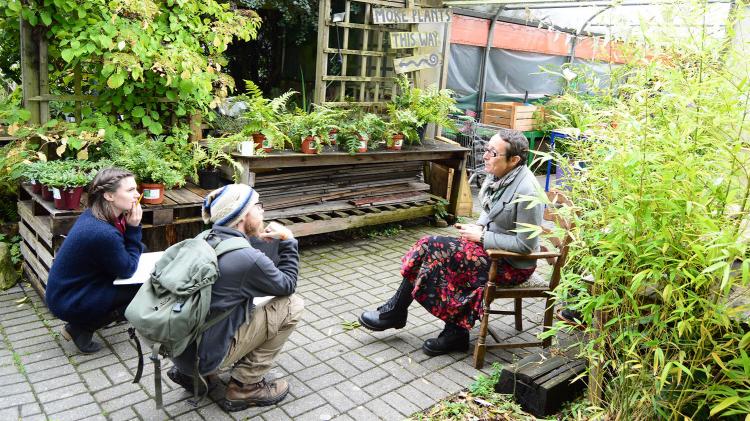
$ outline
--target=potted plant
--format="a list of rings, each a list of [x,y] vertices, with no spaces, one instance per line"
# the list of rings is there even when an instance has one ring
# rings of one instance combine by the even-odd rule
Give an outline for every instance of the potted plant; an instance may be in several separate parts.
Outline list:
[[[290,138],[296,148],[307,154],[317,154],[323,151],[323,144],[330,144],[329,133],[334,129],[338,129],[336,122],[344,115],[344,111],[330,109],[330,108],[319,106],[314,106],[314,109],[308,113],[300,110],[291,116],[289,123],[289,128]]]
[[[40,176],[45,167],[46,162],[40,161],[26,161],[21,164],[22,168],[20,174],[20,176],[27,180],[31,184],[32,188],[32,192],[37,194],[41,194],[42,190],[42,185],[40,180]]]
[[[287,102],[296,92],[290,91],[272,100],[263,97],[262,93],[258,87],[251,81],[246,80],[246,87],[250,95],[243,97],[247,105],[247,110],[243,115],[243,119],[246,123],[243,129],[243,133],[250,133],[257,148],[261,148],[266,152],[271,152],[274,148],[283,150],[288,139],[286,135],[282,130],[280,126],[285,118]]]
[[[386,123],[379,116],[369,113],[350,123],[343,125],[338,135],[342,142],[342,147],[351,154],[367,152],[367,150],[376,147],[378,143],[383,140],[386,129]]]
[[[195,168],[193,157],[183,157],[186,152],[178,147],[172,150],[166,142],[150,138],[143,134],[134,136],[121,132],[108,141],[107,146],[108,156],[113,157],[116,165],[127,169],[135,175],[143,192],[142,204],[159,204],[163,202],[165,190],[175,187],[180,187],[185,184],[185,176],[191,173]],[[191,167],[186,167],[189,160]]]
[[[241,165],[233,159],[229,151],[233,150],[238,141],[242,140],[242,135],[238,134],[232,136],[214,137],[209,136],[204,142],[193,144],[194,150],[195,178],[201,188],[213,190],[221,186],[221,174],[220,167],[223,165],[229,165],[234,169],[235,179],[242,170]]]
[[[432,123],[437,125],[454,129],[454,123],[447,117],[451,114],[459,111],[455,106],[455,99],[452,98],[453,92],[447,89],[441,90],[434,86],[424,89],[413,87],[405,75],[401,75],[396,80],[396,84],[398,88],[398,94],[395,94],[389,107],[401,111],[408,110],[412,111],[416,120],[415,131],[419,135],[412,140],[407,139],[410,143],[415,141],[416,139],[423,140],[425,131],[427,124]]]
[[[97,167],[85,161],[67,160],[53,161],[45,162],[42,170],[39,174],[40,180],[45,186],[51,190],[54,201],[54,205],[56,209],[65,210],[72,210],[80,208],[80,201],[83,190],[86,185],[91,182],[97,170]]]
[[[386,127],[386,145],[388,150],[401,150],[405,139],[409,144],[419,141],[419,135],[417,129],[420,123],[413,111],[406,109],[398,109],[389,105],[389,113],[390,119]]]

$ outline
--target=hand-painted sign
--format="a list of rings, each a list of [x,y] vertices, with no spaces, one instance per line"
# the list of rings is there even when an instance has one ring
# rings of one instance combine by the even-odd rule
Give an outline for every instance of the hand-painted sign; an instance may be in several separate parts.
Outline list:
[[[422,47],[439,47],[439,37],[438,32],[392,32],[389,34],[390,38],[390,48],[395,49],[415,48]]]
[[[450,9],[427,8],[423,9],[389,8],[372,8],[373,23],[378,24],[420,23],[441,23],[450,22],[452,15]]]
[[[394,59],[394,71],[397,73],[402,73],[411,72],[423,69],[437,67],[440,62],[440,56],[436,53],[427,54]]]

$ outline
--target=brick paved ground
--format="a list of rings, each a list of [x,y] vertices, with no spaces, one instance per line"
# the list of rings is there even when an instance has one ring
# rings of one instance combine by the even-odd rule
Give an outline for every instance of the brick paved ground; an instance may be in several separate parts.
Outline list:
[[[443,325],[417,304],[412,305],[407,327],[403,330],[374,333],[361,328],[349,331],[343,329],[342,322],[355,320],[362,309],[373,308],[386,300],[400,283],[399,258],[414,241],[426,234],[455,235],[455,229],[421,226],[406,229],[394,237],[343,241],[304,248],[298,290],[307,303],[303,321],[291,337],[270,376],[287,378],[291,385],[291,393],[280,405],[227,414],[215,403],[224,395],[224,386],[218,387],[195,408],[186,402],[191,396],[163,376],[165,407],[161,412],[154,408],[153,366],[147,359],[145,374],[140,384],[131,384],[137,361],[137,351],[128,338],[124,324],[101,331],[97,337],[107,345],[103,351],[89,356],[78,354],[73,344],[62,339],[58,333],[63,324],[51,315],[32,289],[16,286],[0,295],[0,420],[79,420],[100,419],[123,420],[137,419],[154,420],[170,419],[191,420],[253,419],[274,420],[339,420],[401,419],[467,387],[479,372],[473,368],[470,353],[429,358],[420,351],[423,340],[438,335]],[[529,338],[537,331],[543,306],[542,301],[526,300],[525,305],[526,331],[516,334],[510,316],[496,319],[493,325],[502,336]],[[492,361],[509,362],[524,352],[489,352],[484,372],[489,373]],[[471,338],[473,346],[478,331],[474,328]],[[16,304],[25,297],[29,298],[26,303]],[[161,371],[166,374],[168,363]]]

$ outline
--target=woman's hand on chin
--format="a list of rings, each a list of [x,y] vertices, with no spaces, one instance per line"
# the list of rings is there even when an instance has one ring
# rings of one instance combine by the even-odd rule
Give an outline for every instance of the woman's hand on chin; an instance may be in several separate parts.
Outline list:
[[[138,203],[134,203],[130,210],[126,211],[126,223],[130,226],[136,227],[140,225],[143,213],[142,206]]]

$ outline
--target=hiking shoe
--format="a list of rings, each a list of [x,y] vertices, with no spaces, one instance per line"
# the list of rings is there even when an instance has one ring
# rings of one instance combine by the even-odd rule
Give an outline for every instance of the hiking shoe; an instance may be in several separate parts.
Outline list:
[[[84,354],[92,354],[101,350],[103,346],[99,343],[93,340],[93,332],[90,332],[67,323],[64,326],[61,332],[62,337],[68,341],[72,340],[80,352]]]
[[[229,412],[240,411],[252,406],[267,406],[276,404],[285,398],[289,391],[289,386],[287,380],[279,379],[269,382],[264,379],[257,383],[251,384],[243,384],[232,378],[227,388],[225,398],[221,403],[222,407]]]
[[[447,324],[443,331],[439,334],[438,338],[427,339],[424,343],[422,348],[424,353],[430,356],[436,356],[445,354],[456,351],[468,352],[469,344],[469,330],[451,324]]]
[[[383,331],[391,328],[400,329],[405,327],[407,319],[407,313],[394,314],[383,313],[382,314],[380,309],[372,311],[364,311],[359,317],[359,321],[362,326],[372,331]]]
[[[179,371],[176,366],[172,366],[167,372],[167,377],[173,382],[179,385],[184,389],[192,394],[194,390],[193,376],[187,375]],[[208,386],[208,391],[212,390],[218,383],[218,376],[209,374],[205,379]],[[198,394],[201,395],[207,392],[204,386],[200,381]]]

